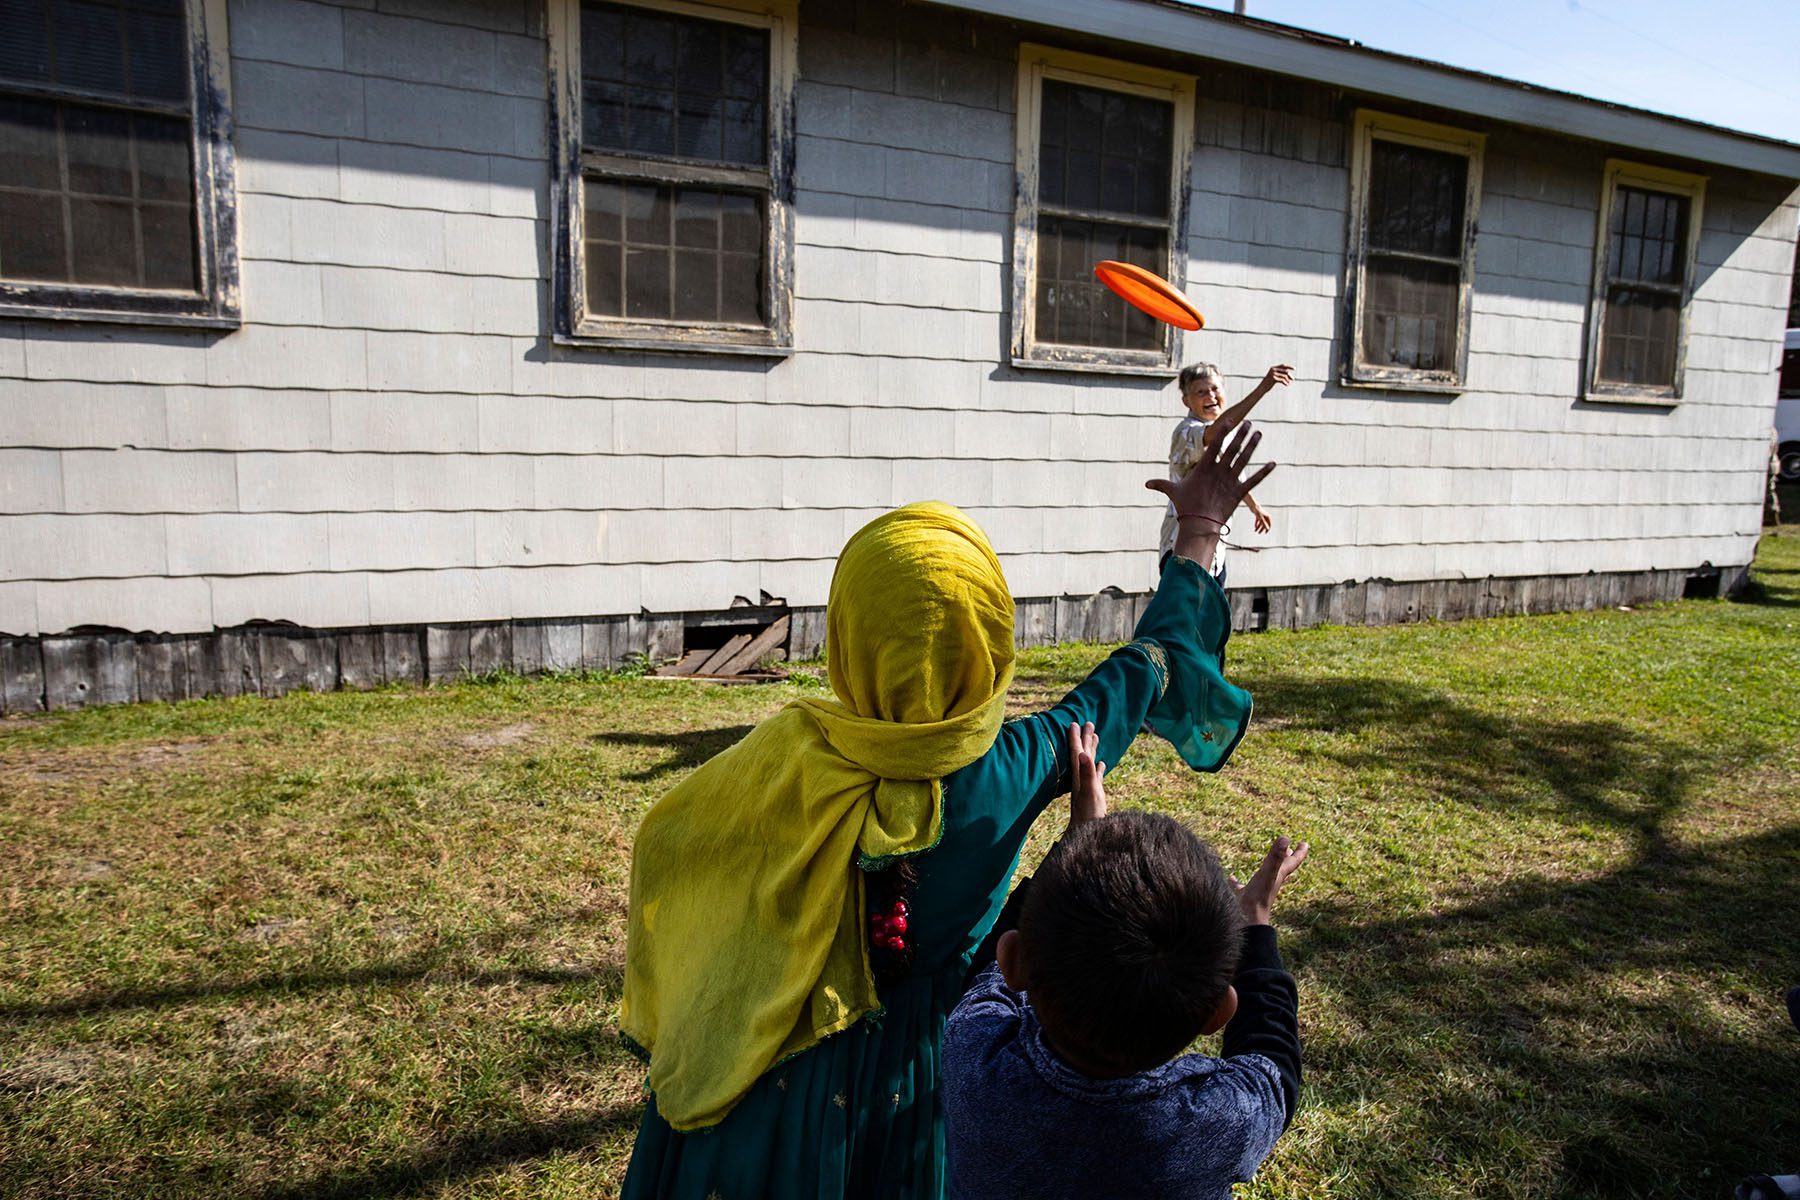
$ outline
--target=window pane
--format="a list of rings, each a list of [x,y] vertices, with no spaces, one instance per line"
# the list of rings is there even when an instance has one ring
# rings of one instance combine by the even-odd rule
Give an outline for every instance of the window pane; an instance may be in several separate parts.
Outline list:
[[[678,250],[675,255],[675,277],[674,316],[678,319],[712,322],[718,320],[718,305],[720,257],[715,251]]]
[[[62,198],[56,194],[0,191],[0,278],[24,281],[67,281],[68,275]]]
[[[583,5],[581,15],[581,40],[582,74],[586,83],[601,80],[623,83],[625,78],[624,63],[624,36],[623,13],[616,7],[600,5]]]
[[[79,282],[103,285],[136,286],[139,282],[136,227],[131,203],[76,196],[70,199],[69,206],[73,251],[74,279]]]
[[[1659,387],[1673,386],[1680,306],[1679,297],[1670,293],[1616,286],[1609,288],[1603,324],[1600,377],[1604,382]]]
[[[582,100],[583,107],[582,124],[585,144],[595,147],[623,149],[628,145],[625,89],[622,84],[584,81]]]
[[[1460,259],[1468,163],[1464,156],[1376,139],[1372,144],[1368,205],[1368,246],[1371,251],[1392,251]]]
[[[740,324],[766,324],[768,319],[764,306],[764,283],[760,251],[754,255],[724,253],[721,266],[720,320]]]
[[[4,30],[4,36],[0,36],[0,79],[28,82],[50,82],[53,76],[50,52],[48,13],[44,0],[0,0],[0,30]]]
[[[1167,218],[1173,156],[1173,107],[1172,103],[1053,80],[1044,81],[1039,146],[1040,203],[1156,219]]]
[[[623,316],[638,319],[765,324],[764,299],[764,226],[762,206],[758,196],[714,188],[647,184],[587,177],[585,190],[587,308],[595,316]]]
[[[670,90],[634,86],[627,89],[628,106],[626,150],[636,153],[668,156],[674,153],[674,106],[676,94]]]
[[[41,188],[41,199],[8,206],[28,226],[7,232],[5,253],[0,256],[0,278],[52,280],[88,285],[196,289],[195,219],[188,122],[177,119],[78,104],[11,99],[0,101],[0,161],[6,165],[0,186]]]
[[[144,256],[144,286],[151,288],[193,290],[198,286],[195,256],[193,219],[190,212],[185,206],[150,204],[140,209]]]
[[[64,1],[53,5],[54,46],[53,57],[57,81],[78,88],[122,95],[127,94],[122,26],[119,11],[109,6]]]
[[[766,30],[591,2],[583,6],[583,145],[593,149],[751,165],[767,162],[766,121],[768,74],[768,35]]]
[[[120,111],[76,106],[64,106],[64,126],[68,157],[68,178],[70,191],[130,198],[134,192],[131,165],[129,116]]]
[[[59,191],[61,185],[56,110],[55,105],[29,100],[0,97],[0,161],[5,164],[2,183],[13,186]]]
[[[134,11],[127,15],[129,84],[132,96],[181,102],[187,97],[186,62],[186,40],[180,16],[152,14]]]
[[[191,157],[187,126],[184,122],[151,116],[135,116],[132,123],[136,142],[139,196],[143,200],[189,200],[193,191]]]
[[[1160,274],[1167,271],[1167,234],[1164,230],[1072,219],[1047,214],[1039,219],[1037,300],[1034,335],[1036,341],[1055,344],[1156,351],[1165,348],[1164,327],[1105,288],[1091,273],[1094,263],[1109,258],[1133,263]]]
[[[675,244],[684,247],[717,250],[719,246],[719,193],[685,188],[677,193],[675,205]]]
[[[1456,266],[1391,259],[1372,254],[1365,265],[1364,279],[1362,360],[1370,364],[1422,370],[1453,371],[1460,273]]]
[[[1689,198],[1621,185],[1615,189],[1611,226],[1609,277],[1634,282],[1680,285],[1685,282]]]

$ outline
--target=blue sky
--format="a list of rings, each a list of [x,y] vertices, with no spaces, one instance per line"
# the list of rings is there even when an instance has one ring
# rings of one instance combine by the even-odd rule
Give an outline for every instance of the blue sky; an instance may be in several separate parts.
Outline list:
[[[1800,0],[1502,0],[1246,0],[1247,15],[1358,40],[1368,47],[1421,57],[1522,81],[1800,143]],[[1232,0],[1190,0],[1230,12]]]

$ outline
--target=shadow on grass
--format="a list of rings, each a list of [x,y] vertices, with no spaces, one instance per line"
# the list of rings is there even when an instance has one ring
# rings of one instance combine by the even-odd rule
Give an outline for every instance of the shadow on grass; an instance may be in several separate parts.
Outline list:
[[[1522,1140],[1557,1147],[1536,1186],[1521,1185],[1507,1194],[1677,1196],[1724,1195],[1744,1173],[1800,1167],[1800,1109],[1791,1082],[1800,1075],[1800,1041],[1787,1022],[1780,998],[1795,968],[1794,862],[1800,857],[1800,824],[1699,849],[1667,849],[1581,883],[1521,879],[1440,912],[1388,921],[1318,906],[1295,915],[1301,931],[1289,935],[1294,960],[1333,989],[1360,1032],[1350,1040],[1311,1047],[1308,1067],[1317,1102],[1344,1105],[1386,1080],[1403,1092],[1418,1120],[1402,1144],[1372,1143],[1350,1152],[1359,1175],[1379,1180],[1384,1194],[1419,1195],[1442,1186],[1445,1157],[1492,1169]]]
[[[361,1200],[372,1197],[404,1197],[424,1194],[465,1178],[562,1151],[577,1150],[638,1124],[641,1105],[615,1105],[592,1113],[546,1122],[521,1122],[468,1130],[416,1155],[360,1168],[324,1174],[310,1181],[281,1186],[262,1193],[263,1200]]]
[[[612,958],[590,965],[520,966],[479,969],[468,964],[470,954],[496,953],[508,942],[519,942],[542,930],[617,919],[623,914],[611,906],[599,905],[580,908],[490,934],[454,941],[409,957],[339,969],[309,970],[303,966],[241,980],[194,981],[159,987],[98,991],[62,1000],[0,1004],[0,1023],[38,1018],[76,1017],[131,1009],[172,1007],[197,1002],[315,993],[335,990],[423,983],[460,983],[482,988],[517,984],[550,985],[597,982],[612,993],[622,988],[623,959]]]
[[[1444,692],[1379,677],[1311,679],[1287,674],[1259,677],[1253,685],[1260,719],[1333,736],[1308,751],[1356,772],[1390,772],[1403,765],[1410,780],[1428,782],[1434,795],[1482,810],[1555,807],[1568,819],[1600,825],[1632,835],[1641,854],[1651,854],[1667,839],[1663,824],[1681,806],[1691,779],[1708,766],[1691,746],[1649,736],[1620,722],[1600,720],[1568,721],[1504,715],[1463,705]]]
[[[173,1007],[198,1002],[250,999],[262,996],[290,996],[335,990],[423,983],[455,983],[481,988],[521,984],[544,985],[596,982],[614,993],[622,986],[623,963],[609,962],[590,967],[526,967],[477,971],[453,966],[440,956],[329,971],[299,971],[271,974],[237,982],[201,982],[146,989],[130,989],[85,995],[61,1001],[0,1005],[0,1021],[81,1016],[139,1008]]]
[[[1800,980],[1800,893],[1795,893],[1800,825],[1699,846],[1672,836],[1670,825],[1719,772],[1739,773],[1770,748],[1747,742],[1700,746],[1611,720],[1557,720],[1491,713],[1432,689],[1385,678],[1314,679],[1273,675],[1255,681],[1259,713],[1289,731],[1316,732],[1307,750],[1365,777],[1404,768],[1406,782],[1427,788],[1427,802],[1548,816],[1572,827],[1597,827],[1624,839],[1625,863],[1604,875],[1571,883],[1536,876],[1516,878],[1423,915],[1385,920],[1354,904],[1297,910],[1290,924],[1294,960],[1334,992],[1355,1033],[1309,1050],[1309,1079],[1327,1107],[1353,1107],[1388,1088],[1383,1104],[1414,1116],[1404,1135],[1341,1147],[1346,1169],[1380,1195],[1431,1195],[1453,1178],[1515,1168],[1525,1172],[1491,1195],[1722,1197],[1747,1172],[1800,1167],[1800,1045],[1781,1008],[1782,991]]]
[[[668,733],[647,733],[624,731],[599,733],[592,736],[593,742],[617,746],[661,748],[667,752],[667,757],[653,765],[631,774],[620,773],[619,779],[635,782],[655,781],[675,772],[694,768],[741,740],[753,729],[753,725],[737,725],[723,728],[697,729]]]

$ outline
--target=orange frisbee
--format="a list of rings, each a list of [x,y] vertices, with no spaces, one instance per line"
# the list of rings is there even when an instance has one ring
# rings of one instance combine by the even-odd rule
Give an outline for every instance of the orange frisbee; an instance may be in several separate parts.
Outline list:
[[[1135,307],[1156,319],[1189,331],[1202,329],[1205,318],[1184,295],[1166,280],[1151,272],[1135,265],[1115,260],[1103,260],[1094,267],[1094,275],[1110,289]]]

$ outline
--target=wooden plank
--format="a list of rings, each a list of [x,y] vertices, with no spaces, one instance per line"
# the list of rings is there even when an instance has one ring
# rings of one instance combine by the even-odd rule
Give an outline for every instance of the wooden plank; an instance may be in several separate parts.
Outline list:
[[[382,681],[388,683],[421,684],[425,682],[425,659],[421,629],[416,626],[380,630]]]
[[[141,702],[171,702],[185,697],[186,663],[184,647],[177,638],[151,635],[139,638],[134,645],[137,696]]]
[[[75,709],[96,705],[130,702],[136,698],[136,670],[135,649],[128,634],[88,633],[42,639],[47,708],[56,709]]]
[[[543,645],[542,654],[543,670],[556,673],[570,673],[581,669],[583,636],[583,622],[571,620],[547,621],[542,626]]]
[[[1019,649],[1053,644],[1055,639],[1055,601],[1047,598],[1019,600],[1015,602],[1015,646]]]
[[[432,684],[446,683],[466,677],[469,672],[470,631],[467,625],[426,625],[425,630],[425,679]]]
[[[39,640],[32,638],[0,638],[0,711],[13,714],[42,711],[45,707],[43,662]]]
[[[754,668],[757,663],[784,645],[789,632],[790,620],[784,615],[752,638],[741,650],[713,672],[722,675],[737,675]]]
[[[738,634],[727,641],[724,645],[713,652],[694,673],[699,674],[722,674],[719,668],[751,642],[752,638],[750,634]]]
[[[622,655],[614,649],[618,623],[607,619],[590,618],[582,621],[581,668],[590,671],[606,671],[611,669]]]
[[[337,635],[340,684],[346,689],[365,690],[378,686],[383,681],[381,635],[377,630],[344,630]]]
[[[808,659],[820,655],[824,648],[827,625],[824,608],[796,609],[791,615],[790,642],[790,660]]]
[[[261,695],[272,697],[301,689],[322,692],[335,690],[338,684],[337,646],[334,635],[293,626],[272,625],[257,628],[255,639],[261,668]]]
[[[512,623],[510,668],[515,674],[528,677],[541,673],[544,669],[544,623],[536,620],[517,620]]]
[[[691,675],[698,671],[699,667],[713,655],[715,651],[708,649],[697,649],[687,653],[675,664],[660,668],[654,674],[667,677],[672,676]]]
[[[475,626],[470,629],[469,669],[472,675],[482,675],[490,672],[510,669],[512,654],[512,626],[510,622],[495,622]]]

